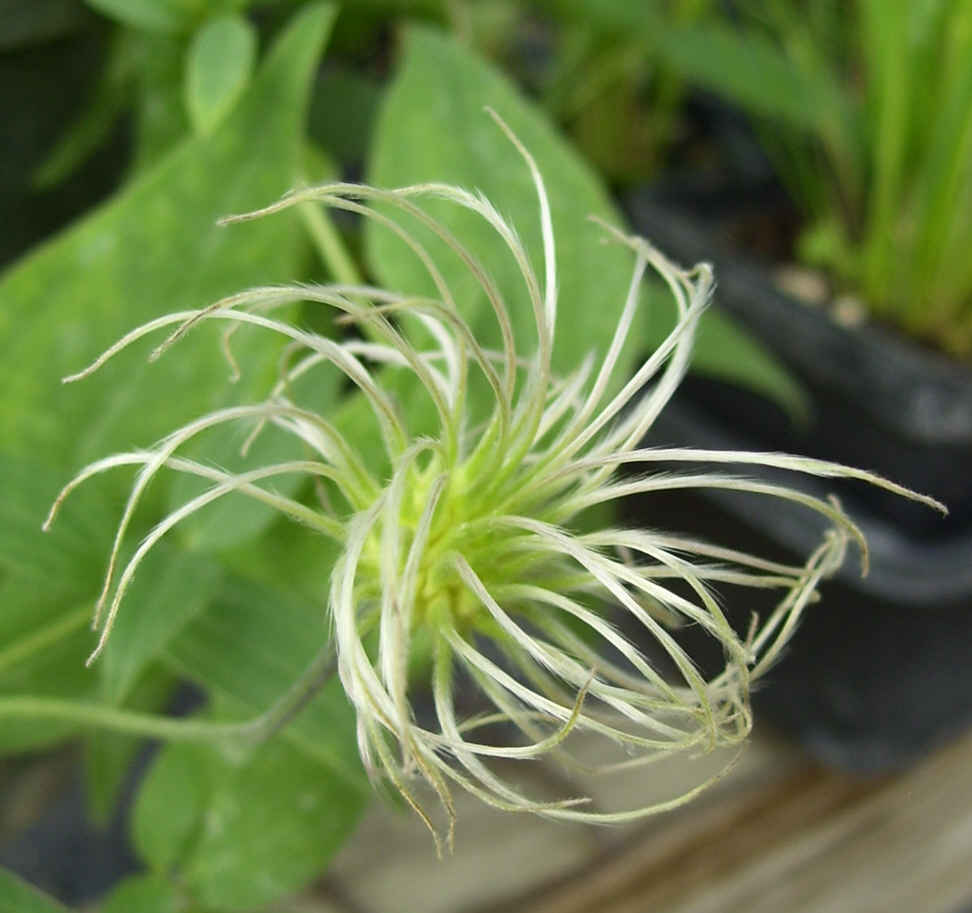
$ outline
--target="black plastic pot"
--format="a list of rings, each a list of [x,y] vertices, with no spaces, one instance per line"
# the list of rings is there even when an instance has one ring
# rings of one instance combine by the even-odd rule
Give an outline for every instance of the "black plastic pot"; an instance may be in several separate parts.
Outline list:
[[[726,384],[690,378],[653,428],[651,442],[721,449],[785,450],[843,462],[873,470],[943,501],[951,508],[949,517],[857,483],[786,478],[818,495],[835,493],[869,538],[871,570],[864,578],[850,560],[836,580],[825,585],[822,603],[811,607],[789,652],[756,697],[757,710],[796,737],[822,760],[851,770],[878,771],[904,765],[972,722],[972,370],[870,325],[849,329],[834,322],[827,313],[780,294],[762,269],[727,252],[715,221],[694,220],[645,194],[628,200],[635,228],[680,262],[712,261],[716,267],[717,301],[779,356],[810,393],[813,415],[805,427],[796,426],[771,402]],[[715,492],[652,505],[653,521],[661,509],[669,522],[725,537],[725,529],[740,530],[741,546],[806,556],[819,541],[820,530],[799,507],[775,503],[766,511],[750,497]],[[753,605],[737,606],[742,622]]]

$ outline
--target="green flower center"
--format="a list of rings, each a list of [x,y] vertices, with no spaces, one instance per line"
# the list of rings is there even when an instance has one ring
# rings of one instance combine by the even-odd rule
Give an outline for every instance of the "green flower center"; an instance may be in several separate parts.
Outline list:
[[[422,629],[435,630],[446,624],[461,633],[474,629],[493,631],[490,612],[462,578],[456,566],[456,556],[462,556],[488,591],[527,579],[547,579],[557,563],[546,552],[526,548],[527,535],[518,530],[488,522],[500,514],[502,497],[484,495],[491,476],[475,472],[469,460],[449,472],[430,519],[426,514],[444,475],[440,457],[436,455],[423,466],[410,470],[393,520],[383,511],[363,550],[358,578],[363,588],[361,595],[379,600],[390,569],[397,579],[396,598],[412,601],[409,614],[412,634]],[[394,522],[397,545],[390,550],[386,522]],[[414,548],[415,570],[408,587],[407,567]],[[394,568],[383,566],[394,561]]]

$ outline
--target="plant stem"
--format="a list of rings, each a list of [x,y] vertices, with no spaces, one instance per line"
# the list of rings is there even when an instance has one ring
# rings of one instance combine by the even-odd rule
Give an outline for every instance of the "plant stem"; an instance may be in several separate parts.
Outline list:
[[[83,726],[106,729],[131,735],[174,741],[204,741],[241,740],[252,743],[261,743],[289,724],[321,690],[336,670],[336,659],[331,645],[327,644],[317,653],[301,676],[282,697],[266,711],[253,719],[241,722],[225,722],[175,718],[127,710],[93,702],[73,701],[56,698],[17,696],[0,698],[0,719],[52,720],[77,723]]]

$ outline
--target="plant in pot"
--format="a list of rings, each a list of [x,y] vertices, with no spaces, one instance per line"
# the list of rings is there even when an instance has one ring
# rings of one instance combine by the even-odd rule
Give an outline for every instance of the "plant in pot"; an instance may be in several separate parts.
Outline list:
[[[762,3],[741,8],[731,23],[695,27],[671,54],[686,77],[738,104],[753,116],[756,133],[803,219],[794,254],[817,274],[808,277],[816,305],[788,294],[794,274],[757,268],[738,251],[742,223],[765,205],[765,196],[711,204],[687,219],[649,191],[629,200],[636,226],[685,258],[707,249],[718,265],[719,300],[780,356],[810,393],[810,415],[805,423],[791,422],[768,405],[725,386],[692,386],[654,431],[661,441],[676,436],[714,447],[735,439],[748,446],[789,449],[866,466],[938,495],[952,510],[946,522],[932,521],[882,497],[849,490],[840,496],[860,514],[874,547],[871,576],[863,580],[843,576],[823,611],[813,615],[762,701],[767,710],[827,759],[857,769],[882,769],[904,763],[972,719],[972,686],[966,653],[972,626],[972,324],[972,71],[972,2],[892,4],[862,0],[853,4]],[[809,532],[785,512],[757,515],[726,498],[719,508],[748,518],[752,532],[798,548]]]

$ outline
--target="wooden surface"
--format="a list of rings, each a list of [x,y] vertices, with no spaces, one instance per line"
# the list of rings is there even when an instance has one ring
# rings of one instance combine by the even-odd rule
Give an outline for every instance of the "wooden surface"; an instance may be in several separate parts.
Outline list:
[[[455,854],[437,862],[430,837],[416,817],[377,805],[336,860],[327,878],[299,904],[280,908],[303,913],[744,913],[968,913],[972,910],[972,735],[955,742],[904,773],[879,779],[857,779],[820,768],[790,748],[764,735],[750,745],[731,775],[690,806],[630,827],[606,829],[551,822],[531,816],[496,812],[467,797],[459,797]],[[603,808],[668,795],[701,773],[684,760],[648,767],[620,779],[580,783]],[[533,792],[563,795],[563,775],[540,764],[531,769]],[[701,759],[704,769],[714,770],[722,758]]]

